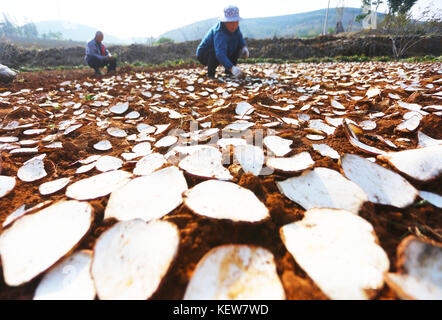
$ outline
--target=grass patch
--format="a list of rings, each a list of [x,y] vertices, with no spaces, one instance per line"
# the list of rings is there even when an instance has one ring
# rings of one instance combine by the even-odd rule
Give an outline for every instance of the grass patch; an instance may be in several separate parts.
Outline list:
[[[175,67],[183,65],[191,64],[195,64],[198,62],[197,61],[193,59],[181,60],[168,60],[164,62],[157,64],[151,63],[147,63],[142,61],[138,61],[138,60],[131,63],[130,63],[126,61],[122,63],[119,64],[120,67],[142,67],[146,68],[167,67]]]
[[[354,55],[352,56],[321,57],[314,57],[303,59],[285,59],[263,58],[252,58],[247,60],[239,59],[240,63],[250,64],[261,63],[272,63],[276,64],[297,63],[325,63],[348,62],[396,62],[395,58],[391,56],[384,56],[370,57],[363,55]],[[398,61],[402,62],[414,63],[421,62],[442,62],[442,56],[437,56],[425,55],[427,56],[413,57],[405,58]]]
[[[19,72],[32,72],[45,71],[64,70],[79,70],[89,68],[89,67],[84,65],[80,65],[78,66],[69,66],[43,67],[26,66],[22,66],[17,69],[15,69]]]

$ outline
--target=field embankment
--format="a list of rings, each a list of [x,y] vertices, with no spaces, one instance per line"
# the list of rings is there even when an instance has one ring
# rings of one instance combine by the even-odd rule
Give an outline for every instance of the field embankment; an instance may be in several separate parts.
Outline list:
[[[385,56],[392,56],[391,42],[388,38],[375,36],[361,37],[343,37],[327,36],[308,39],[275,39],[257,40],[249,39],[248,44],[252,58],[265,58],[291,60],[314,58],[363,55],[370,57]],[[0,63],[16,68],[25,67],[48,67],[84,65],[84,47],[57,48],[37,50],[25,49],[10,43],[0,43]],[[160,64],[167,61],[186,60],[194,59],[198,41],[158,45],[153,46],[148,45],[113,46],[109,48],[111,52],[116,53],[121,61],[131,63],[140,62],[148,64]],[[426,38],[407,52],[407,56],[420,56],[429,55],[438,56],[442,55],[442,35]]]

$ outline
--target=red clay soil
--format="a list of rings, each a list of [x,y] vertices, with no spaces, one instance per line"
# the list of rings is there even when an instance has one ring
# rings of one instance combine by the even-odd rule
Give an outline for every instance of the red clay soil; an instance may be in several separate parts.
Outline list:
[[[239,170],[233,164],[230,168],[235,183],[254,192],[270,211],[271,219],[258,225],[243,224],[198,217],[183,204],[162,219],[177,224],[181,234],[181,240],[178,256],[152,299],[182,299],[190,278],[199,260],[211,249],[223,244],[248,244],[262,246],[274,254],[278,272],[287,296],[290,300],[327,298],[295,261],[286,249],[278,232],[283,225],[303,219],[305,210],[281,194],[276,186],[277,182],[300,174],[277,173],[267,176],[256,177]],[[7,196],[0,199],[0,222],[24,203],[29,207],[47,200],[55,201],[66,198],[63,190],[52,196],[41,196],[38,190],[40,184],[63,177],[73,177],[73,182],[98,174],[94,171],[79,175],[74,174],[79,165],[74,163],[93,154],[104,154],[118,157],[129,150],[132,145],[125,139],[111,137],[85,118],[80,121],[84,126],[63,139],[64,149],[44,149],[41,141],[39,153],[48,153],[44,163],[49,175],[42,180],[32,183],[24,183],[18,179],[15,189]],[[428,203],[417,200],[414,206],[403,209],[366,203],[359,214],[373,225],[380,244],[390,259],[390,272],[396,272],[396,249],[407,234],[442,242],[442,210]],[[50,125],[54,122],[38,107],[57,89],[57,95],[63,101],[69,97],[68,93],[59,91],[61,82],[69,80],[95,82],[89,70],[27,73],[20,75],[19,81],[0,90],[0,94],[6,91],[17,92],[22,89],[31,89],[27,105],[32,109],[12,112],[12,106],[0,105],[0,116],[4,124],[16,119],[28,119],[35,115],[40,128],[49,128],[45,135],[56,134],[59,130]],[[397,116],[376,121],[378,126],[374,132],[367,132],[359,136],[362,142],[386,151],[395,151],[371,136],[377,134],[396,142],[397,138],[408,138],[411,142],[401,142],[400,151],[417,147],[417,132],[403,134],[394,130],[408,110],[390,109],[394,102],[387,93],[399,94],[402,100],[424,105],[439,105],[441,100],[401,90],[383,89],[382,97],[355,102],[349,99],[344,103],[353,120],[360,123],[362,111],[373,110],[389,115],[399,112]],[[295,99],[304,95],[294,90],[299,86],[299,78],[295,78],[279,86],[263,86],[260,93],[250,96],[246,100],[254,106],[258,112],[276,119],[283,117],[296,118],[299,113],[307,113],[313,120],[325,118],[311,110],[300,112],[300,107],[284,112],[259,106],[286,105],[280,102],[283,97]],[[293,140],[291,156],[307,150],[315,162],[314,167],[325,167],[342,172],[339,161],[321,155],[313,150],[311,141],[306,138],[305,124],[298,128],[285,125],[276,129],[279,136]],[[103,219],[108,197],[90,201],[95,211],[95,216],[92,228],[76,249],[93,249],[96,239],[117,221]],[[201,108],[214,103],[203,99],[189,99],[187,108],[202,107],[197,111],[202,116],[211,115],[212,127],[221,128],[235,120],[232,106],[215,114]],[[143,122],[151,125],[171,123],[172,129],[179,128],[189,132],[189,121],[171,120],[166,113],[152,113],[146,106],[131,103],[131,111],[139,111],[142,117],[147,117]],[[0,276],[0,299],[31,299],[42,275],[27,284],[17,287],[8,287]],[[348,153],[370,156],[349,144],[342,125],[334,133],[318,143],[326,143],[342,155]],[[1,175],[15,176],[21,165],[33,156],[11,156],[8,152],[2,151]],[[436,139],[442,139],[441,117],[433,114],[424,117],[419,130]],[[124,101],[134,94],[132,85],[115,87],[109,94],[115,97],[111,102]],[[425,184],[412,183],[420,190],[426,190],[442,194],[442,182],[440,177],[435,181]],[[207,88],[215,90],[220,87],[226,88],[226,84],[205,79],[203,83],[194,83],[195,93]],[[102,139],[108,139],[113,145],[112,151],[99,153],[92,146]],[[130,135],[138,133],[135,125],[110,118],[111,123],[116,123]],[[393,291],[387,285],[376,295],[375,299],[398,299]],[[337,80],[334,85],[324,86],[322,96],[326,91],[351,90],[347,87],[339,87],[338,83],[349,82],[350,78]],[[424,65],[425,79],[440,79],[435,66]],[[162,93],[166,106],[170,107],[183,99]],[[189,189],[205,180],[185,174]],[[6,132],[0,129],[0,137],[15,135],[24,140],[21,129]],[[177,69],[157,69],[164,73],[164,79],[172,79]],[[266,67],[255,66],[255,76],[265,78],[263,71]],[[244,97],[232,96],[226,101],[233,104],[244,101]],[[351,87],[353,95],[365,96],[365,92],[356,88],[359,84]],[[143,71],[139,69],[120,72],[121,77]],[[122,169],[131,172],[136,164],[126,162]],[[57,121],[68,120],[72,115],[66,112]],[[326,68],[323,72],[318,64],[318,73],[327,77]],[[272,65],[277,70],[290,67]],[[184,89],[188,84],[181,82],[177,85]],[[377,65],[376,70],[384,70],[383,65]],[[73,102],[85,102],[74,97]],[[309,99],[314,106],[322,106]],[[152,78],[147,80],[156,81],[158,76]],[[176,109],[181,113],[187,109]],[[303,85],[309,85],[307,78]],[[143,70],[152,74],[153,70]],[[383,163],[386,168],[394,169]],[[136,99],[140,98],[137,91]],[[164,132],[160,137],[167,136]],[[164,154],[164,149],[158,151]]]

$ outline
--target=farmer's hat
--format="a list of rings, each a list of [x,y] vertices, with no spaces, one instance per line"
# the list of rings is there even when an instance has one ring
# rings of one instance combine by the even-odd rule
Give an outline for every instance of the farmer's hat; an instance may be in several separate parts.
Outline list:
[[[231,5],[231,6],[226,7],[224,10],[224,16],[223,16],[218,19],[222,22],[232,22],[241,21],[242,19],[239,15],[239,8]]]

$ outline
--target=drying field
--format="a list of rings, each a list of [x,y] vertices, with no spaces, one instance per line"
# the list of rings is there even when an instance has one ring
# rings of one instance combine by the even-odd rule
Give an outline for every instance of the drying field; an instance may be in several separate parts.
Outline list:
[[[205,78],[203,69],[196,67],[155,70],[123,70],[115,76],[94,78],[84,71],[26,74],[20,81],[0,90],[0,221],[2,228],[0,239],[1,272],[0,299],[45,299],[70,298],[95,299],[357,299],[442,298],[442,202],[442,65],[393,63],[331,64],[243,65],[247,75],[242,81],[221,77],[216,81]]]

